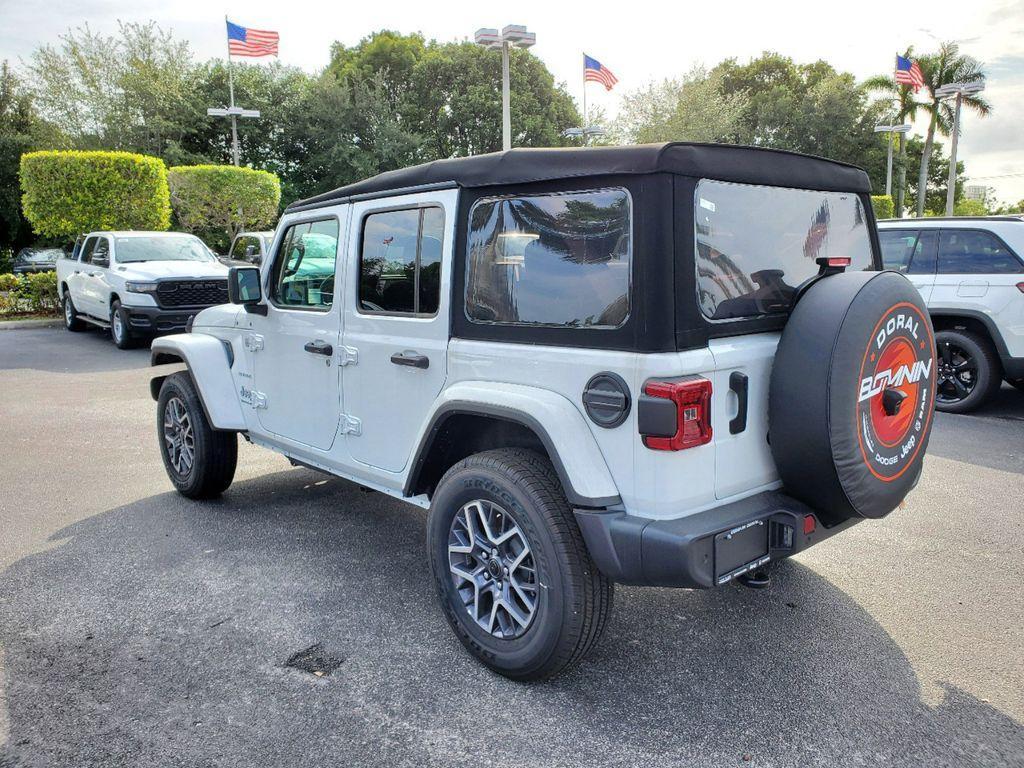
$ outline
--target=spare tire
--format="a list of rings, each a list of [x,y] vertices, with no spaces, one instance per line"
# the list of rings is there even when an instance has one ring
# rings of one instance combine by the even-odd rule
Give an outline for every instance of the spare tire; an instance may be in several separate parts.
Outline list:
[[[774,361],[769,390],[770,446],[785,490],[817,511],[826,526],[854,517],[881,518],[896,508],[919,479],[931,427],[936,385],[935,344],[931,320],[919,293],[907,279],[896,272],[856,272],[828,276],[811,285],[794,308],[783,332]]]

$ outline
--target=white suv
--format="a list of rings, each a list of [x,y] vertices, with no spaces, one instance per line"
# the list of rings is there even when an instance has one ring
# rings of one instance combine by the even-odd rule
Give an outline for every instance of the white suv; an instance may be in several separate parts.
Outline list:
[[[138,341],[156,334],[185,330],[189,319],[202,309],[228,301],[227,280],[228,270],[199,238],[185,233],[139,231],[105,231],[82,235],[71,254],[57,260],[58,294],[62,304],[66,328],[75,332],[89,324],[109,329],[113,340],[120,349],[134,347]]]
[[[1024,390],[1024,216],[992,217],[933,218],[889,220],[878,223],[884,267],[904,272],[922,293],[934,324],[939,355],[937,409],[961,414],[976,409],[999,388],[1003,379]]]
[[[439,162],[388,173],[288,207],[262,268],[234,267],[228,282],[233,304],[201,311],[190,332],[154,341],[153,364],[184,362],[188,370],[153,377],[159,442],[168,476],[190,498],[216,497],[231,485],[237,457],[237,434],[304,464],[428,509],[427,549],[440,602],[450,625],[468,650],[499,673],[518,679],[545,678],[579,661],[598,640],[611,610],[613,582],[694,588],[767,584],[767,567],[865,519],[882,517],[896,508],[918,480],[930,430],[935,388],[934,341],[924,301],[903,275],[882,271],[866,173],[854,167],[790,153],[717,145],[672,144],[590,149],[522,150]]]

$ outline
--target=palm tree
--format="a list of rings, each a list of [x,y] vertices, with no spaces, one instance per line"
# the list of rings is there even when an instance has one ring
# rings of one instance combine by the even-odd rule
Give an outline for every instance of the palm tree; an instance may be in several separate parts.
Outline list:
[[[888,102],[895,107],[895,115],[891,124],[902,124],[914,121],[920,104],[913,98],[915,94],[911,86],[895,82],[893,75],[876,75],[865,81],[862,86],[866,91],[879,93],[882,101]],[[906,185],[906,134],[900,132],[898,139],[895,215],[900,218],[903,214]],[[910,46],[902,55],[906,58],[910,59],[914,50]],[[887,141],[893,138],[887,134]],[[889,110],[885,114],[892,114]]]
[[[960,54],[958,45],[954,42],[941,43],[939,53],[918,59],[932,101],[920,106],[930,117],[919,175],[917,201],[917,216],[923,216],[927,187],[928,171],[936,129],[946,136],[952,131],[953,109],[948,103],[935,98],[935,91],[942,86],[951,83],[975,83],[984,81],[985,74],[980,62],[972,57]],[[976,95],[963,95],[962,103],[983,117],[991,111],[991,106],[983,97]]]

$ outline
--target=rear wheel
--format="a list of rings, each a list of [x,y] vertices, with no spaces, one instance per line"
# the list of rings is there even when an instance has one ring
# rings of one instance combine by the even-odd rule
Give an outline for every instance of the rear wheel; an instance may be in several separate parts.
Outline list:
[[[85,324],[82,320],[78,319],[78,314],[69,293],[65,287],[62,297],[63,311],[65,322],[65,326],[68,331],[77,332],[85,329]]]
[[[167,474],[179,492],[188,498],[201,499],[215,498],[231,485],[237,464],[237,433],[213,430],[207,419],[197,392],[189,374],[182,372],[170,375],[164,381],[159,394],[157,410],[157,424],[161,453]]]
[[[580,661],[596,644],[610,615],[614,585],[594,566],[555,472],[547,458],[523,449],[502,449],[476,454],[454,465],[440,481],[428,518],[428,551],[438,594],[447,620],[464,646],[483,663],[502,675],[519,680],[545,679],[564,671]]]
[[[951,329],[936,332],[937,372],[936,410],[952,413],[967,413],[979,407],[994,394],[1001,384],[1000,365],[996,354],[986,340],[970,332]]]

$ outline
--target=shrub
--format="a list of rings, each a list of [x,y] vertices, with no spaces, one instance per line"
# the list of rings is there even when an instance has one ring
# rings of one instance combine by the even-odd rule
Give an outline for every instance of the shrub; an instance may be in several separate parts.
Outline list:
[[[79,234],[94,230],[167,230],[170,225],[170,211],[166,167],[160,158],[122,152],[76,151],[44,151],[25,154],[21,157],[20,176],[23,193],[22,202],[24,213],[37,233],[46,237],[73,238]]]
[[[7,294],[0,297],[0,313],[54,313],[59,305],[57,291],[57,278],[55,272],[32,273],[20,276],[11,274],[0,275],[0,291]]]
[[[954,216],[987,216],[989,212],[984,202],[980,200],[968,199],[963,199],[954,205]]]
[[[14,253],[12,249],[8,248],[2,248],[0,251],[0,275],[11,272],[13,265]]]
[[[876,218],[877,219],[890,219],[894,217],[895,211],[895,206],[893,198],[889,195],[872,195],[871,202]]]
[[[276,220],[281,194],[278,176],[266,171],[240,167],[216,165],[174,166],[168,172],[171,201],[178,226],[203,238],[216,250],[226,251],[236,233],[269,228]]]

